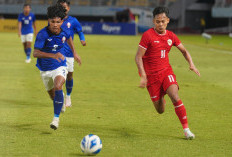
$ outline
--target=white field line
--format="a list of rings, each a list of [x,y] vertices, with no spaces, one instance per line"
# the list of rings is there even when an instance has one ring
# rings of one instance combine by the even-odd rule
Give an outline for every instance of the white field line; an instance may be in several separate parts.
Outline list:
[[[198,46],[190,44],[185,44],[185,45],[197,48],[205,49],[209,49],[207,50],[219,53],[229,54],[232,55],[232,51],[222,50],[215,49],[213,48],[209,48],[201,46]]]

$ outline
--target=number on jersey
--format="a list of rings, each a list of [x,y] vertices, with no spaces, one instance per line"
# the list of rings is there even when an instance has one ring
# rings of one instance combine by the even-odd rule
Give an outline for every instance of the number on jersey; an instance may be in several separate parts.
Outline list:
[[[170,82],[175,82],[173,75],[168,75],[169,81]]]
[[[54,45],[53,47],[55,47],[51,50],[53,51],[57,51],[56,50],[58,47],[58,45]]]
[[[165,56],[166,50],[161,50],[161,58],[165,58]]]
[[[29,20],[24,20],[24,24],[29,24]]]

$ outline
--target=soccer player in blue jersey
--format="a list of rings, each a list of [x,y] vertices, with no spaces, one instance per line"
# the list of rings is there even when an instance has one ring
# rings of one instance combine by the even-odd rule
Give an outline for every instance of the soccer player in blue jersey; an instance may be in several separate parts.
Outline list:
[[[78,20],[74,17],[68,15],[68,13],[70,10],[70,1],[68,0],[58,0],[57,3],[62,5],[66,10],[66,16],[62,25],[62,29],[70,31],[70,35],[72,36],[72,40],[74,38],[74,34],[78,34],[79,36],[80,41],[83,46],[86,46],[86,42],[85,39],[83,31],[82,33],[82,29],[81,25]],[[68,71],[66,83],[66,96],[65,103],[66,107],[71,107],[71,94],[73,87],[73,77],[74,65],[74,61],[73,54],[68,44],[66,42],[65,47],[65,54],[67,62],[67,69]]]
[[[54,116],[53,120],[50,125],[51,128],[55,130],[58,128],[59,122],[59,117],[61,110],[64,105],[64,99],[63,92],[62,88],[66,78],[67,72],[66,61],[63,49],[66,41],[72,51],[75,60],[81,65],[81,59],[77,54],[74,48],[73,42],[69,32],[62,30],[61,26],[63,22],[63,18],[66,16],[65,12],[65,8],[60,5],[56,5],[48,7],[47,15],[48,17],[48,26],[39,31],[37,35],[34,47],[34,54],[33,52],[34,57],[38,58],[36,65],[40,71],[41,76],[44,84],[48,93],[53,101],[54,109]]]
[[[31,6],[28,4],[24,4],[23,11],[23,13],[19,14],[18,19],[18,36],[21,37],[21,41],[22,41],[24,49],[26,56],[26,63],[30,63],[31,61],[30,55],[31,53],[31,44],[33,40],[33,31],[36,35],[36,28],[35,19],[35,15],[29,11],[31,11]]]

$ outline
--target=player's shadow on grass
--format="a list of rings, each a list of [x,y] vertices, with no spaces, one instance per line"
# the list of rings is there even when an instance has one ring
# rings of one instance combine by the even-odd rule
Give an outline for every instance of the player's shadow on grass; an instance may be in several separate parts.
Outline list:
[[[21,130],[25,131],[26,130],[30,130],[33,125],[34,124],[21,124],[19,125],[14,125],[15,128]]]
[[[30,131],[40,132],[40,135],[48,135],[52,134],[52,132],[46,131],[42,131],[41,133],[41,130],[36,130],[38,129],[32,128],[34,127],[32,126],[36,124],[29,124],[30,123],[26,124],[14,125],[7,125],[10,127],[16,128],[18,130],[25,131],[32,130]]]
[[[53,133],[47,131],[43,131],[39,134],[42,135],[49,135]]]
[[[88,156],[89,157],[89,155],[86,155],[82,153],[70,153],[69,156],[86,156],[87,157]]]
[[[34,103],[32,103],[29,101],[22,100],[10,99],[1,99],[2,102],[7,103],[7,107],[12,107],[17,108],[21,106],[27,106],[29,105],[32,106],[30,105],[37,106],[45,105],[43,104],[38,102]]]

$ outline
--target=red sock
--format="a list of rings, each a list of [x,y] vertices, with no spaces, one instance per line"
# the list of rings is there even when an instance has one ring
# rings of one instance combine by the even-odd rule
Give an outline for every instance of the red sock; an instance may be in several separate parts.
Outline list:
[[[187,116],[185,107],[181,100],[177,101],[179,102],[174,103],[176,115],[177,115],[183,127],[183,129],[188,128]]]

